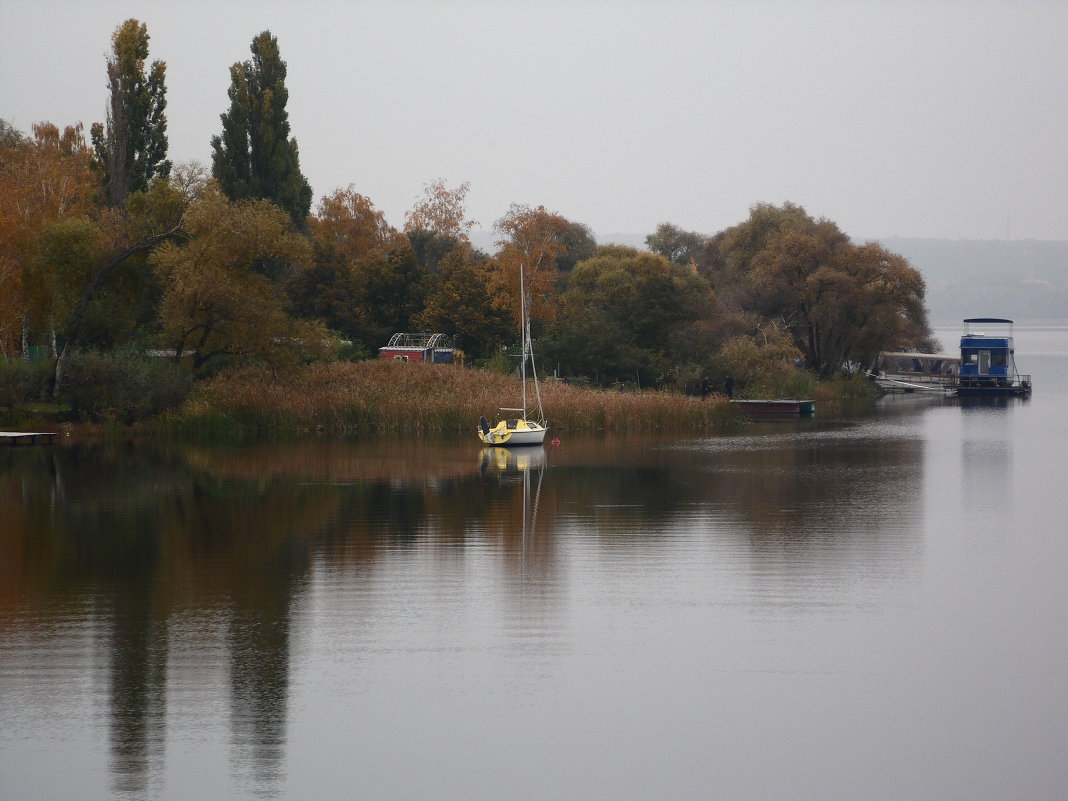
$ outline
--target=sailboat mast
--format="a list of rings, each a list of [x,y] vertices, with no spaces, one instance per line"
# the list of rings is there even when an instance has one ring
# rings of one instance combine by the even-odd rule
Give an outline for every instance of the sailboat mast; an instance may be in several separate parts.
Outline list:
[[[527,418],[526,364],[528,351],[528,336],[526,323],[527,317],[527,309],[525,292],[524,265],[520,261],[519,272],[521,303],[520,329],[521,341],[521,372],[522,394],[523,419]]]

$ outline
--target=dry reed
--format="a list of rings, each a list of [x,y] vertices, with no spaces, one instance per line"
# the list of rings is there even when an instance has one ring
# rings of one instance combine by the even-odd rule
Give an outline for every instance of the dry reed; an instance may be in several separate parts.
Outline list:
[[[168,419],[167,426],[175,431],[238,437],[277,434],[297,434],[315,431],[338,434],[404,432],[450,433],[474,430],[480,415],[496,419],[499,407],[517,405],[521,388],[518,378],[454,366],[384,361],[314,364],[284,375],[260,368],[246,368],[223,373],[201,385],[182,410]],[[727,430],[738,420],[725,397],[714,395],[704,399],[657,391],[626,392],[595,390],[549,379],[541,384],[544,406],[551,428],[558,431],[610,431]]]

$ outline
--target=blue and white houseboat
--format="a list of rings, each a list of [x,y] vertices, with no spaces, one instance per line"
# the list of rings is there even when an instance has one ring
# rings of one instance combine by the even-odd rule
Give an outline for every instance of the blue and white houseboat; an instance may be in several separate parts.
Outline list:
[[[961,352],[957,395],[962,397],[1012,395],[1030,395],[1032,387],[1030,375],[1021,375],[1016,368],[1012,330],[1013,321],[999,318],[971,318],[964,320],[964,329],[960,343]]]

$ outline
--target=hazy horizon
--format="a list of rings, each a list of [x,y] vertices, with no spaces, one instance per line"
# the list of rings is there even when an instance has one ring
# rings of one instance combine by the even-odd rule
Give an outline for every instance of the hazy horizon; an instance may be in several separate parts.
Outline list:
[[[469,180],[468,215],[486,230],[515,203],[545,206],[606,236],[619,232],[649,233],[664,220],[707,235],[745,220],[753,203],[794,201],[815,217],[829,217],[854,239],[908,238],[1068,240],[1063,196],[1068,182],[1068,108],[1061,101],[1068,57],[1061,35],[1068,27],[1068,4],[1033,0],[1018,2],[747,2],[478,2],[249,3],[66,2],[32,5],[0,0],[0,116],[24,131],[43,119],[61,125],[105,119],[105,62],[113,30],[130,16],[148,24],[151,58],[167,62],[170,157],[210,164],[210,141],[228,104],[229,66],[248,58],[251,38],[267,28],[276,36],[288,68],[290,122],[315,199],[352,183],[398,227],[428,182],[443,177],[451,188]]]

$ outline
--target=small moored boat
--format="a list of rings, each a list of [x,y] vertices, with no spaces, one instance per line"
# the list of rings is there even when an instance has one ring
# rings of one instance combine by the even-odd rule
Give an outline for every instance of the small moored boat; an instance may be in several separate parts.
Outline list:
[[[492,446],[542,445],[547,429],[547,423],[544,416],[536,369],[534,362],[529,326],[529,302],[525,293],[523,264],[520,264],[520,324],[521,346],[520,362],[521,394],[522,407],[502,407],[500,411],[505,414],[492,428],[484,415],[480,419],[477,433],[482,443]],[[538,415],[536,419],[529,419],[527,405],[527,363],[529,359]]]

